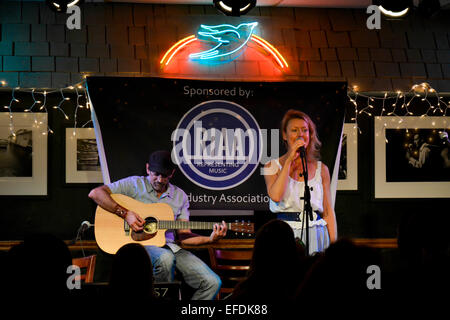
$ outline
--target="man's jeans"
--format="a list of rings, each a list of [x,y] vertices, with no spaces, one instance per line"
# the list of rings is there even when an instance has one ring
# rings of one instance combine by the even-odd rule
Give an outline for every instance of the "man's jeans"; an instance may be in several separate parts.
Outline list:
[[[153,270],[155,281],[162,282],[172,282],[174,279],[174,275],[175,269],[180,272],[185,282],[191,287],[196,290],[191,300],[210,300],[214,299],[220,289],[221,283],[220,277],[213,272],[203,261],[187,250],[181,249],[175,253],[168,247],[146,246],[147,251],[150,255],[153,267]]]

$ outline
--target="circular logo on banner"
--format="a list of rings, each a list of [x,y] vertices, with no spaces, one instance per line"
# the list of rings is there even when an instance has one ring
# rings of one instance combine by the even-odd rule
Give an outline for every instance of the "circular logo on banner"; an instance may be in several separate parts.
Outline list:
[[[172,159],[190,181],[206,189],[221,190],[232,188],[246,181],[252,174],[258,166],[262,153],[262,138],[259,126],[253,116],[243,107],[235,103],[222,100],[212,100],[197,105],[187,112],[180,121],[172,135],[174,147],[172,151]]]

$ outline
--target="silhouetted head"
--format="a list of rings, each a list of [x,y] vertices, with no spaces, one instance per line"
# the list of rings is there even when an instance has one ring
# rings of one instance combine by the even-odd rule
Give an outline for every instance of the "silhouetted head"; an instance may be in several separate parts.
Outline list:
[[[142,297],[153,297],[153,270],[150,256],[145,248],[141,245],[137,243],[131,243],[125,245],[118,250],[113,259],[112,268],[109,285],[112,293],[129,294],[127,293]]]
[[[22,243],[10,249],[9,254],[9,266],[11,271],[10,275],[11,279],[9,282],[15,287],[14,290],[22,295],[43,299],[49,297],[60,297],[69,293],[67,285],[67,280],[70,275],[67,272],[68,267],[72,264],[72,257],[68,247],[62,240],[50,234],[36,234],[38,235],[27,236]]]
[[[421,212],[405,215],[402,219],[398,227],[398,247],[401,255],[407,262],[411,266],[420,267],[432,263],[437,263],[449,259],[450,253],[450,241],[445,228],[450,221],[450,219],[447,214],[443,214],[438,217],[438,224],[443,228],[432,227],[428,226],[426,222],[429,218]]]
[[[294,270],[298,268],[298,264],[300,259],[299,252],[292,228],[284,221],[274,219],[263,225],[258,231],[255,238],[254,249],[249,274],[258,278],[277,273],[279,278],[289,277]]]
[[[247,279],[238,284],[233,294],[233,299],[242,300],[266,301],[285,300],[293,296],[295,289],[303,275],[301,264],[304,257],[304,251],[297,245],[292,228],[285,222],[281,220],[271,220],[262,226],[256,234],[251,264]]]
[[[351,241],[346,239],[341,239],[336,242],[331,244],[320,258],[313,264],[299,290],[297,299],[301,302],[304,298],[313,300],[318,296],[332,292],[335,292],[336,299],[349,299],[370,294],[370,290],[367,286],[368,272],[373,266],[381,268],[381,258],[378,252],[371,248],[363,246],[358,246]]]

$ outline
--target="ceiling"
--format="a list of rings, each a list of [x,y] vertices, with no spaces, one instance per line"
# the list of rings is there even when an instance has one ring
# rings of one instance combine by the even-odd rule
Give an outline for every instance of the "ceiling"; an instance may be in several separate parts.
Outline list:
[[[372,4],[372,0],[257,0],[257,6],[268,6],[291,7],[312,7],[321,8],[361,8],[366,7]],[[184,4],[205,5],[209,5],[213,3],[213,0],[104,0],[104,2],[138,3],[151,3],[174,4]]]

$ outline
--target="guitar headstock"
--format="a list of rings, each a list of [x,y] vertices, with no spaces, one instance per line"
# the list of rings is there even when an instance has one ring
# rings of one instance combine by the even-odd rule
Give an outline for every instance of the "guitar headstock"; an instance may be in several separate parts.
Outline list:
[[[249,236],[250,236],[254,234],[254,223],[242,221],[238,221],[230,223],[230,226],[231,224],[230,230],[235,232],[237,233],[241,233],[242,235],[246,234]]]

